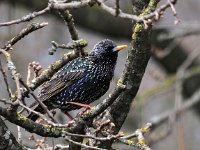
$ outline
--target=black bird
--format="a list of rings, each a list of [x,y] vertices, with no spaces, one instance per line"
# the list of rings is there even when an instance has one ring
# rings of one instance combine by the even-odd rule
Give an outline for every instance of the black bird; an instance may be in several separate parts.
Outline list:
[[[118,52],[128,46],[122,45],[118,46],[112,41],[108,39],[105,39],[96,44],[91,52],[88,56],[83,58],[79,57],[79,58],[73,60],[60,69],[51,79],[43,84],[39,93],[39,99],[47,106],[49,110],[58,108],[65,113],[69,111],[81,108],[85,104],[89,104],[102,96],[106,93],[109,88],[109,86],[114,74],[114,70],[118,56]],[[39,104],[34,110],[42,113],[45,113],[41,106]],[[35,121],[38,117],[37,115],[32,113],[27,117]]]

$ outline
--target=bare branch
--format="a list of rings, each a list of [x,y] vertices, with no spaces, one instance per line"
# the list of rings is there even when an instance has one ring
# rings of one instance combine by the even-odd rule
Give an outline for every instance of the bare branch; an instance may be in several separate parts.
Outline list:
[[[161,124],[168,120],[171,115],[172,117],[172,114],[175,114],[176,119],[187,110],[189,109],[200,101],[200,90],[198,90],[198,91],[194,93],[192,97],[188,99],[186,99],[186,103],[185,101],[181,106],[181,107],[176,110],[172,109],[174,110],[170,110],[163,113],[150,119],[150,121],[152,124],[152,128],[154,129]]]
[[[2,47],[2,49],[6,49],[11,47],[12,46],[20,40],[25,36],[34,31],[42,28],[46,26],[47,25],[49,24],[46,22],[42,22],[44,23],[33,23],[29,24],[26,28],[22,29],[22,31],[9,41]]]
[[[0,61],[0,70],[3,76],[4,82],[6,86],[6,89],[8,93],[9,98],[11,99],[12,94],[10,89],[9,86],[7,79],[7,77],[2,65],[1,60]]]
[[[22,142],[22,136],[21,127],[19,126],[17,126],[17,136],[18,134],[17,140],[21,145]]]
[[[142,150],[151,150],[151,148],[146,144],[144,136],[145,133],[149,132],[150,128],[151,130],[152,125],[151,123],[147,123],[146,126],[140,129],[137,129],[134,133],[127,136],[122,137],[118,139],[121,142],[128,145],[138,148]],[[139,142],[135,142],[131,140],[129,140],[132,138],[137,138],[137,141]]]
[[[24,16],[20,19],[14,20],[7,22],[0,23],[0,26],[8,26],[14,24],[18,24],[22,22],[26,22],[31,20],[46,13],[50,10],[50,6],[49,4],[46,8],[40,11],[31,13],[25,16]]]
[[[25,150],[25,148],[24,148],[17,142],[15,138],[11,132],[7,127],[3,120],[2,120],[0,116],[0,132],[1,130],[0,139],[0,149],[10,149],[21,150]]]
[[[115,0],[115,6],[116,4],[115,10],[116,8],[115,16],[117,17],[120,12],[119,0]]]
[[[2,49],[0,49],[0,53],[1,51],[5,56],[7,60],[8,65],[8,69],[11,70],[11,73],[14,78],[15,82],[16,82],[17,92],[17,100],[15,101],[21,101],[22,97],[22,92],[21,94],[20,85],[19,86],[20,82],[29,92],[33,97],[41,106],[50,118],[55,122],[57,122],[54,117],[53,117],[51,113],[46,106],[46,105],[43,104],[31,90],[20,78],[18,72],[17,74],[16,68],[13,62],[12,62],[10,54],[6,51]]]
[[[103,101],[103,102],[97,105],[94,110],[90,110],[87,112],[86,113],[86,117],[84,117],[84,113],[82,117],[86,120],[90,118],[94,118],[100,114],[112,104],[118,97],[126,88],[126,86],[121,84],[118,84],[118,85],[114,91],[109,95],[109,97],[104,100]]]
[[[7,60],[7,64],[8,70],[10,70],[16,84],[17,92],[17,100],[20,100],[18,101],[22,100],[22,94],[20,88],[19,79],[19,75],[16,70],[16,68],[13,62],[12,62],[10,54],[6,51],[2,49],[0,49],[0,53],[3,53]],[[17,109],[17,104],[16,106],[15,104],[16,108],[14,109]]]
[[[107,150],[105,149],[99,148],[91,146],[85,145],[87,144],[82,144],[78,142],[72,140],[66,136],[63,138],[67,141],[76,145],[78,145],[84,148],[95,150]]]
[[[56,119],[54,118],[52,114],[48,109],[46,105],[41,101],[40,101],[30,88],[20,79],[20,83],[24,86],[33,97],[43,109],[47,114],[49,118],[52,118],[50,119],[56,123],[58,123]]]
[[[74,41],[73,41],[66,44],[58,44],[57,42],[53,41],[51,41],[52,46],[49,50],[49,54],[52,55],[53,55],[55,51],[59,48],[72,50],[76,49],[75,50],[83,49],[83,47],[87,46],[87,42],[83,39],[78,40]]]
[[[74,22],[74,21],[73,17],[68,10],[63,10],[59,11],[60,16],[62,17],[65,22],[65,23],[68,27],[70,35],[71,35],[71,39],[74,40],[79,40],[78,33],[75,27]]]
[[[29,21],[34,18],[43,14],[53,9],[57,10],[62,11],[69,9],[82,8],[80,7],[92,6],[95,4],[96,4],[104,10],[114,16],[116,16],[116,9],[113,8],[108,6],[104,3],[104,0],[86,0],[82,1],[74,1],[66,3],[63,2],[51,1],[46,8],[38,12],[35,12],[23,17],[20,19],[19,19],[4,23],[0,23],[0,26],[7,26],[12,24],[16,24],[22,22]],[[169,7],[174,8],[172,7],[176,2],[176,0],[169,0],[169,1],[162,5],[157,9],[155,11],[145,15],[141,16],[134,15],[122,12],[119,8],[118,11],[118,17],[126,19],[133,20],[137,22],[144,22],[144,20],[153,19],[157,20],[162,13]],[[159,2],[157,1],[156,1],[157,3]]]
[[[168,2],[172,10],[173,14],[175,18],[175,19],[174,23],[177,24],[180,22],[180,19],[178,18],[176,10],[173,3],[174,3],[174,0],[170,1],[172,0],[168,0]]]
[[[13,105],[13,103],[5,99],[0,99],[0,102],[4,103],[6,106],[6,104]]]

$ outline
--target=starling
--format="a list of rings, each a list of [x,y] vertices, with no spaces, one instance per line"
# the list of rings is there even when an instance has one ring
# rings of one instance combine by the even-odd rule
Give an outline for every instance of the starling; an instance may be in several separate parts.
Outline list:
[[[83,58],[79,57],[71,61],[60,69],[51,79],[43,84],[39,93],[39,99],[47,106],[49,110],[59,108],[62,112],[66,113],[73,110],[81,108],[82,105],[78,104],[89,104],[93,102],[105,94],[109,88],[109,86],[114,74],[114,70],[118,56],[118,52],[128,46],[122,45],[118,46],[112,41],[108,39],[105,39],[96,44],[91,52],[88,56]],[[34,121],[37,120],[38,116],[32,113],[27,117]],[[42,107],[39,104],[34,110],[42,113],[45,113]]]

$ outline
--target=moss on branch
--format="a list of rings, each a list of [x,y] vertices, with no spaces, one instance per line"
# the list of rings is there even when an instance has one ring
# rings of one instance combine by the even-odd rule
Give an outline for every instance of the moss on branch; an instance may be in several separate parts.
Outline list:
[[[137,93],[146,68],[148,62],[150,58],[150,47],[151,49],[150,40],[151,28],[151,24],[148,24],[148,29],[147,27],[144,23],[140,22],[141,23],[136,23],[133,28],[132,39],[132,40],[129,51],[128,52],[125,69],[122,76],[119,81],[122,85],[126,85],[126,89],[121,94],[117,100],[113,103],[109,109],[109,113],[110,113],[108,116],[112,121],[115,125],[115,126],[114,130],[112,134],[117,134],[121,128],[128,114],[131,104]],[[154,11],[155,11],[157,5],[157,1],[155,0],[151,0],[149,1],[145,1],[146,6],[145,6],[143,11],[141,12],[140,17],[141,17]],[[112,144],[112,142],[108,141],[108,143],[105,143],[101,144],[102,148],[109,148]]]
[[[62,133],[62,131],[66,130],[65,128],[55,127],[51,125],[46,125],[40,124],[28,119],[23,115],[18,113],[17,112],[12,110],[8,108],[4,108],[0,107],[0,115],[2,116],[12,123],[13,123],[20,126],[24,128],[28,131],[32,133],[35,133],[41,136],[50,137],[61,137]]]

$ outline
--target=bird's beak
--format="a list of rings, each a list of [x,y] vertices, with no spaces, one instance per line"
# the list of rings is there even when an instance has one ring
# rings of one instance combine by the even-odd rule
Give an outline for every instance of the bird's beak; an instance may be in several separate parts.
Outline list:
[[[127,47],[127,45],[120,45],[118,46],[117,46],[113,48],[113,52],[119,51]]]

